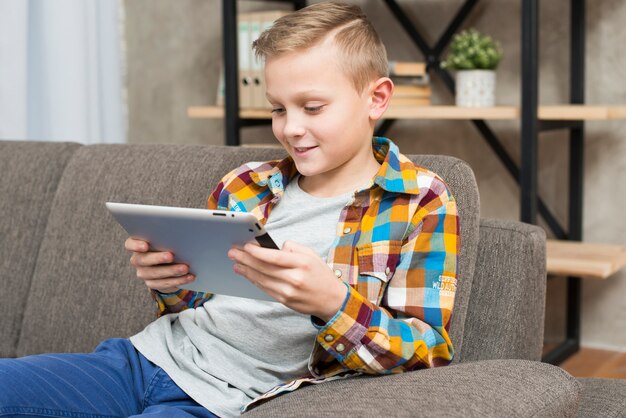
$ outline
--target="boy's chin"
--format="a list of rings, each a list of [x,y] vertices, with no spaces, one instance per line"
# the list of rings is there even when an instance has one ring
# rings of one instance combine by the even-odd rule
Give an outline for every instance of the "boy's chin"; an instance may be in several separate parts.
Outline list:
[[[295,160],[296,169],[301,176],[308,177],[313,176],[320,173],[322,171],[319,167],[315,167],[310,164],[300,163],[299,164],[297,160]]]

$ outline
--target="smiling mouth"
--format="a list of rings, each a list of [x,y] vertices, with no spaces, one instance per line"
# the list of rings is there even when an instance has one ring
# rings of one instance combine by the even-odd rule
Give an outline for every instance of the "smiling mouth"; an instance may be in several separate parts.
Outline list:
[[[316,146],[311,146],[313,147],[292,147],[298,152],[305,152],[311,149],[316,148]]]

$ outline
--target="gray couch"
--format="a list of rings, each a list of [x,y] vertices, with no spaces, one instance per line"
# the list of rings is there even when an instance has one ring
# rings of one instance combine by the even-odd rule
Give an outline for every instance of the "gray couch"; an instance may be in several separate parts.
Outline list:
[[[0,357],[13,357],[45,352],[83,352],[92,350],[103,338],[131,336],[154,319],[154,306],[144,285],[136,279],[123,247],[124,231],[113,221],[103,205],[108,200],[202,208],[211,189],[224,173],[244,162],[282,157],[281,150],[204,146],[150,145],[91,145],[0,141],[0,286],[3,295],[0,307]],[[620,405],[607,401],[612,392],[585,392],[581,387],[609,388],[603,381],[579,382],[559,368],[539,362],[542,347],[545,286],[545,237],[542,229],[517,222],[479,218],[478,194],[471,168],[456,158],[436,156],[412,156],[414,161],[440,174],[449,184],[458,201],[462,225],[459,282],[451,333],[457,352],[454,363],[447,367],[383,377],[366,376],[307,387],[265,403],[246,414],[250,416],[432,416],[557,417],[576,416],[580,405],[589,412],[602,409],[619,411]],[[618,395],[622,389],[618,384],[614,389]]]

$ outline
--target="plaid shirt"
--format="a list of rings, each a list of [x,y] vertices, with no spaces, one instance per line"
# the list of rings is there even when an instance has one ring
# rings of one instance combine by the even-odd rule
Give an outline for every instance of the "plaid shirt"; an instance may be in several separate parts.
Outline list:
[[[459,247],[459,222],[455,200],[443,180],[433,173],[415,165],[399,151],[396,145],[386,138],[374,137],[373,142],[374,154],[381,167],[366,189],[356,191],[341,213],[336,236],[327,257],[327,263],[337,276],[347,284],[348,293],[341,310],[327,323],[311,318],[318,331],[315,346],[309,360],[310,375],[278,386],[254,400],[251,404],[297,388],[306,383],[316,383],[357,374],[383,374],[396,373],[449,364],[453,356],[453,348],[448,334],[455,293]],[[264,224],[272,209],[280,200],[285,188],[297,172],[293,159],[260,163],[249,163],[234,170],[224,177],[207,200],[209,209],[251,212]],[[154,293],[160,315],[197,307],[209,300],[211,294],[181,290],[173,294],[165,295]]]

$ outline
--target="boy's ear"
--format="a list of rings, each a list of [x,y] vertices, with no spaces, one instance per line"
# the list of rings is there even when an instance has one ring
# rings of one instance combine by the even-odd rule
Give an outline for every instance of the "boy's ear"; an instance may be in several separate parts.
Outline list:
[[[371,83],[369,91],[370,99],[370,110],[369,115],[371,120],[379,120],[383,115],[387,108],[388,108],[393,91],[394,85],[391,79],[387,77],[382,77]]]

